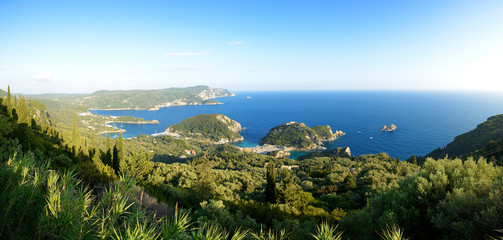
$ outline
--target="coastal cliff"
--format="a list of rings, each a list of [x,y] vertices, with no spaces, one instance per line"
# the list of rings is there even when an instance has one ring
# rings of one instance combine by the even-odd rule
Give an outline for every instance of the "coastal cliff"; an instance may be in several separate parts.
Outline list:
[[[332,141],[336,139],[341,136],[347,134],[339,130],[336,130],[334,134],[334,131],[333,133],[331,127],[327,125],[323,125],[325,126],[316,126],[311,128],[318,134],[322,141]]]

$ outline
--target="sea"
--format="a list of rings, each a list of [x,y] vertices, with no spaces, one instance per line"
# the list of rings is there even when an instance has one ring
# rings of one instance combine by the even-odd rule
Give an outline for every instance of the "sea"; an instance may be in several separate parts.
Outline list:
[[[328,125],[334,130],[341,130],[347,134],[323,145],[328,149],[340,147],[350,147],[352,155],[375,154],[384,152],[395,158],[406,159],[413,155],[423,156],[437,148],[446,146],[456,136],[471,130],[491,116],[503,113],[503,93],[491,92],[397,91],[265,91],[263,92],[236,92],[236,96],[215,99],[222,103],[221,105],[177,106],[162,108],[158,111],[138,110],[91,110],[92,113],[115,116],[133,116],[147,120],[158,120],[160,124],[126,124],[116,123],[117,127],[125,129],[124,137],[129,138],[142,134],[149,135],[163,132],[171,125],[193,116],[204,113],[209,114],[218,113],[223,114],[240,123],[245,129],[241,133],[245,140],[234,144],[243,147],[253,147],[258,145],[259,140],[267,134],[272,127],[292,121],[305,123],[307,126]],[[380,127],[394,123],[397,127],[395,132],[381,132]],[[306,153],[294,152],[292,159]]]

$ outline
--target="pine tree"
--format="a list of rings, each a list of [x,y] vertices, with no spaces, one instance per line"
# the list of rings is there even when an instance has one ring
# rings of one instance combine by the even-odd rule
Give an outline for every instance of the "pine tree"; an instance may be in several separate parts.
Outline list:
[[[119,172],[119,164],[120,160],[119,153],[117,146],[117,144],[113,147],[112,158],[112,167],[114,170],[117,175]]]
[[[110,137],[109,133],[107,133],[106,150],[105,157],[104,161],[103,161],[106,165],[111,166],[113,165],[112,160],[112,151],[111,146]]]
[[[9,116],[12,116],[12,102],[11,95],[10,86],[8,86],[8,90],[6,98],[5,105],[7,108]]]
[[[77,125],[77,121],[76,114],[74,114],[73,119],[72,136],[72,145],[76,147],[77,150],[79,148],[78,144],[78,140]]]
[[[123,135],[122,137],[122,132],[120,132],[117,141],[116,145],[117,147],[119,159],[119,162],[124,160],[125,158],[124,142]]]
[[[20,123],[24,123],[28,124],[29,122],[29,111],[26,105],[24,97],[20,94],[19,95],[19,103],[17,107],[17,112],[19,120],[18,122]]]
[[[277,203],[278,197],[278,193],[276,187],[275,178],[276,180],[275,171],[275,165],[273,161],[272,160],[268,163],[266,175],[267,184],[265,190],[265,200],[270,203],[274,204]]]
[[[125,154],[123,145],[123,141],[122,132],[120,132],[115,145],[113,149],[112,160],[112,166],[116,172],[118,174],[120,171],[120,166],[123,165],[124,165],[125,158]]]
[[[107,133],[106,147],[106,151],[111,151],[111,142],[110,135],[111,134]]]
[[[17,108],[17,98],[15,94],[13,97],[13,102],[12,107],[13,109]]]
[[[418,165],[417,161],[417,157],[414,155],[413,154],[411,161],[412,164],[417,165]]]

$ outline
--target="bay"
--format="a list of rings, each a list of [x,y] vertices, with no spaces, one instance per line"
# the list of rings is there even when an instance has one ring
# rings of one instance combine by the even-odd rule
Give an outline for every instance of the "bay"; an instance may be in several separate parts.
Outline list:
[[[139,110],[94,110],[90,112],[104,115],[141,117],[147,120],[158,120],[160,124],[117,124],[125,130],[124,137],[134,137],[140,134],[148,135],[162,132],[169,126],[187,118],[203,113],[221,113],[240,123],[246,128],[241,134],[245,140],[235,145],[246,147],[257,146],[259,140],[266,135],[271,128],[291,121],[302,122],[309,126],[328,125],[334,130],[343,130],[346,135],[324,145],[329,149],[349,146],[353,155],[372,154],[385,152],[394,157],[405,159],[414,154],[422,156],[452,141],[454,137],[472,129],[492,115],[503,113],[503,94],[490,92],[392,91],[271,91],[267,92],[236,92],[236,97],[217,98],[223,105],[185,106],[164,107],[157,111]],[[393,132],[381,132],[379,128],[392,123],[399,127]]]

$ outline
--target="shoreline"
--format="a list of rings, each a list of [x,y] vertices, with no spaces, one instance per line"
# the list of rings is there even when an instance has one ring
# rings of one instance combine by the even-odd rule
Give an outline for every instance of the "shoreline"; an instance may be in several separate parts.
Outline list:
[[[194,106],[213,105],[223,105],[224,103],[219,102],[217,103],[209,103],[205,104],[199,103],[194,103],[178,104],[172,105],[156,106],[149,108],[119,108],[101,109],[102,108],[97,109],[93,108],[89,108],[88,111],[117,111],[136,110],[141,110],[156,111],[160,110],[160,108],[174,107],[181,106]]]
[[[127,131],[123,129],[118,129],[120,130],[112,130],[110,131],[106,130],[98,133],[95,135],[101,135],[105,134],[109,133],[107,134],[114,133],[120,133],[122,132],[123,133]]]
[[[148,121],[149,120],[146,120],[142,121],[108,121],[103,124],[106,125],[110,123],[118,123],[135,124],[159,124],[159,122],[158,120],[154,120]]]

